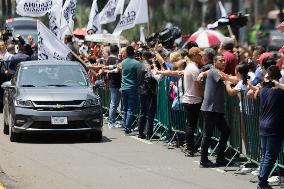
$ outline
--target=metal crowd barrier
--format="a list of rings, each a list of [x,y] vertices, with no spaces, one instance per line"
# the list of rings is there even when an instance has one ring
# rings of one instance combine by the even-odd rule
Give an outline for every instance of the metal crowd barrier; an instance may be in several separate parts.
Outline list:
[[[260,106],[259,99],[254,100],[253,98],[246,97],[244,93],[241,93],[241,102],[242,112],[240,112],[239,100],[238,97],[229,97],[226,92],[225,101],[225,117],[231,130],[231,134],[228,143],[227,149],[233,149],[235,152],[225,169],[228,167],[237,154],[244,154],[248,161],[245,164],[250,162],[259,164],[261,156],[261,152],[259,132],[259,122]],[[155,123],[154,134],[160,134],[161,138],[165,136],[169,133],[171,133],[171,139],[173,139],[177,133],[185,133],[185,123],[186,123],[184,111],[174,111],[171,107],[172,102],[169,97],[169,81],[165,80],[160,81],[157,88],[157,109],[155,117]],[[103,107],[108,108],[110,101],[110,97],[108,89],[102,88],[98,90],[102,100]],[[271,173],[277,168],[284,168],[284,144],[283,149],[279,155],[279,157]],[[200,116],[196,132],[197,136],[197,142],[200,142],[202,136],[203,126],[203,121],[202,116]],[[218,131],[215,130],[212,138],[218,141],[220,135]],[[245,154],[242,150],[242,140],[244,141],[245,149]],[[218,146],[218,142],[211,154],[212,155]],[[243,130],[241,123],[243,118]]]

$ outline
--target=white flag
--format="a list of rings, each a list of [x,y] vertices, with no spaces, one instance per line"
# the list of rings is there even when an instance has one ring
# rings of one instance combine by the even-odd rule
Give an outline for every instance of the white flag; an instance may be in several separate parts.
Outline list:
[[[56,2],[53,6],[50,12],[48,13],[49,17],[49,27],[52,32],[58,37],[60,37],[60,33],[59,35],[60,29],[60,21],[62,10],[62,8],[63,0],[53,0]]]
[[[108,2],[100,13],[100,24],[105,24],[113,22],[116,20],[116,16],[119,14],[122,14],[124,3],[125,0],[109,0]]]
[[[58,39],[56,37],[42,22],[38,21],[37,20],[38,40],[38,59],[41,60],[67,60],[71,52],[71,50],[64,44]]]
[[[145,35],[144,32],[144,27],[140,27],[140,41],[143,43],[147,42],[146,41]]]
[[[226,18],[227,17],[227,13],[226,10],[223,5],[221,1],[218,1],[219,6],[221,13],[221,18]]]
[[[61,39],[63,39],[65,35],[72,35],[74,28],[75,12],[76,10],[77,0],[67,0],[64,4],[61,19],[61,24],[60,31]]]
[[[124,7],[125,1],[126,0],[118,0],[117,7],[116,5],[115,15],[118,15],[121,14],[119,15],[123,14]]]
[[[116,35],[118,35],[124,30],[128,29],[133,28],[136,24],[147,23],[149,22],[148,13],[148,9],[147,0],[131,0],[124,13],[115,29],[113,33]]]
[[[220,18],[212,24],[208,24],[207,27],[209,29],[215,29],[220,26],[227,25],[229,24],[229,20],[227,14],[227,12],[223,5],[221,1],[218,1],[218,3],[220,10],[221,14],[221,18]]]
[[[43,16],[48,12],[50,12],[55,2],[52,0],[36,0],[38,1],[32,0],[18,0],[16,1],[17,5],[16,10],[17,14],[22,16],[39,17]]]
[[[87,27],[87,32],[90,29],[94,29],[95,31],[95,33],[101,33],[101,26],[100,21],[98,8],[97,4],[97,0],[94,0],[92,6],[89,18],[89,21]]]

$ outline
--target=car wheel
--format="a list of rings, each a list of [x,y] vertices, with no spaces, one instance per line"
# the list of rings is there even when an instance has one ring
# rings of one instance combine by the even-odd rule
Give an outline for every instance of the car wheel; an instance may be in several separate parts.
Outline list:
[[[15,133],[11,128],[10,133],[10,141],[13,142],[19,142],[20,140],[20,134],[19,133]]]
[[[9,135],[9,125],[7,123],[6,124],[4,120],[3,132],[5,135]]]
[[[20,134],[15,132],[14,132],[12,128],[14,124],[12,118],[12,117],[9,113],[9,123],[10,131],[9,129],[10,135],[10,141],[13,142],[19,142],[20,140]]]
[[[4,124],[3,125],[3,133],[6,135],[10,134],[9,133],[9,124],[7,123],[7,119],[5,115],[7,115],[5,113],[5,109],[3,109],[3,113],[4,111],[3,116],[3,120]]]
[[[95,132],[91,132],[89,135],[89,140],[91,141],[100,142],[102,139],[102,131],[93,131]]]

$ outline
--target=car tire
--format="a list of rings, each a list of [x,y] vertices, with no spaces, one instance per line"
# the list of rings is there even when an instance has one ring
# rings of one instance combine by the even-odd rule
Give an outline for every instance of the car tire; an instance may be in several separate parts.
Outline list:
[[[100,142],[102,139],[102,131],[93,131],[95,132],[91,132],[89,135],[89,141],[91,141]]]
[[[5,122],[4,120],[3,132],[5,135],[9,135],[9,125],[5,123]]]
[[[3,132],[5,135],[9,135],[9,123],[7,123],[7,119],[5,115],[5,109],[3,109]]]
[[[21,137],[20,134],[15,132],[11,129],[10,132],[10,141],[13,142],[19,142]]]

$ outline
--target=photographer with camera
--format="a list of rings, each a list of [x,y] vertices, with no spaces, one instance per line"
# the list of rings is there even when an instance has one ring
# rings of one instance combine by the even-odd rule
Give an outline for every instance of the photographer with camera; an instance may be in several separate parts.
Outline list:
[[[284,135],[284,127],[282,126],[284,122],[284,91],[277,88],[281,88],[278,83],[279,79],[281,78],[281,74],[279,69],[276,65],[271,65],[267,70],[268,75],[267,79],[270,81],[264,83],[263,86],[260,90],[260,103],[261,107],[260,124],[260,129],[259,129],[261,140],[262,154],[262,158],[260,164],[260,170],[258,176],[259,180],[257,189],[267,188],[271,188],[268,183],[268,177],[275,163],[282,146]],[[275,83],[272,81],[276,81]]]

